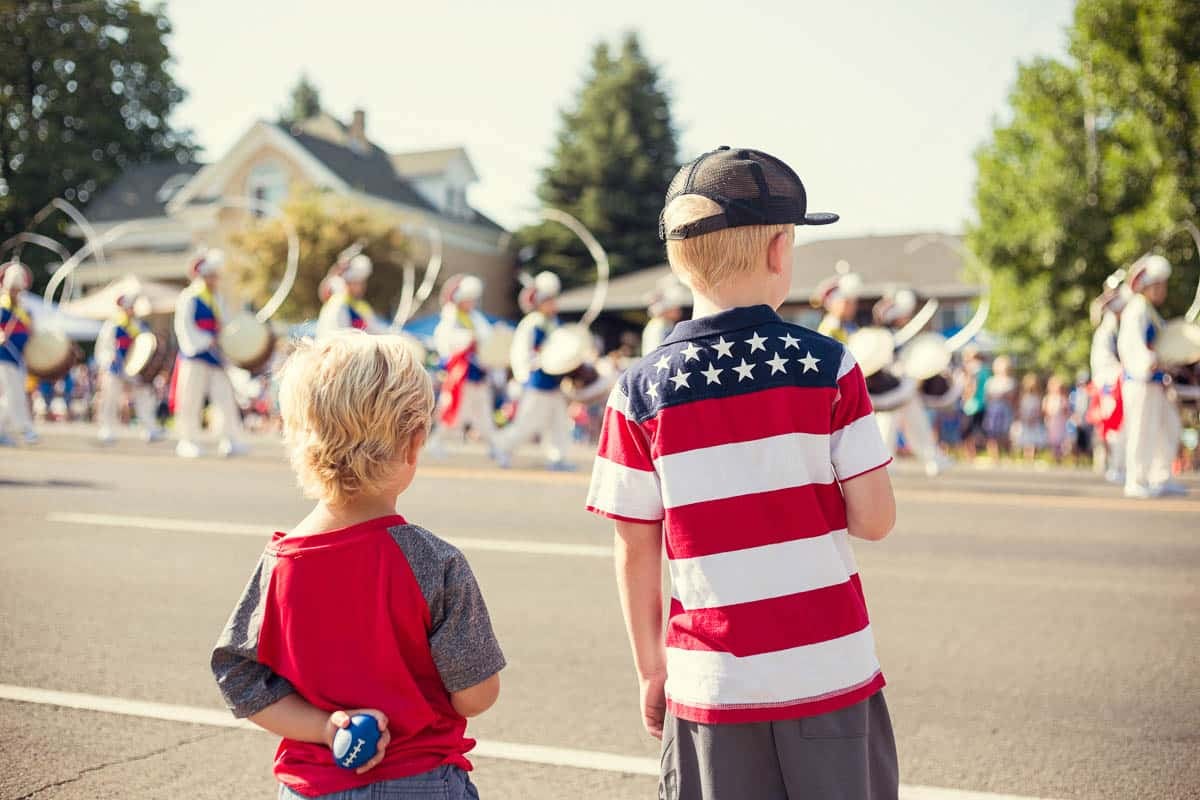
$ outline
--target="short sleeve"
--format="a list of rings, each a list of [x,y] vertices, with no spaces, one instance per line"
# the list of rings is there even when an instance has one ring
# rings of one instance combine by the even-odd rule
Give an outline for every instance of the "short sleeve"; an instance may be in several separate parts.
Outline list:
[[[660,482],[653,461],[650,445],[645,432],[629,415],[629,402],[621,382],[611,392],[605,411],[587,502],[587,510],[612,519],[641,523],[654,523],[664,520],[664,509]]]
[[[269,556],[263,556],[245,588],[215,646],[211,656],[211,668],[219,689],[227,705],[236,717],[245,718],[255,714],[295,691],[290,682],[259,661],[257,654],[266,600],[274,561]]]
[[[442,590],[431,611],[431,630],[429,642],[434,661],[447,692],[457,692],[481,683],[504,668],[506,661],[494,633],[485,603],[474,575],[464,556],[456,552],[446,565]]]
[[[861,369],[847,349],[844,353],[839,369],[836,395],[831,424],[831,460],[839,481],[846,481],[889,464],[893,458],[884,443],[877,423]]]

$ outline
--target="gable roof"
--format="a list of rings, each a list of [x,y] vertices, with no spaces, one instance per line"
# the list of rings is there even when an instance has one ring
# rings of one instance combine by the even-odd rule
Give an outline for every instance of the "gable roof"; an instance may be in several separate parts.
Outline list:
[[[454,160],[459,159],[466,163],[473,179],[477,180],[478,176],[464,148],[460,147],[393,153],[390,158],[397,173],[407,178],[411,178],[442,174]]]
[[[194,162],[180,163],[174,160],[166,160],[130,166],[111,184],[97,195],[85,208],[89,221],[104,223],[164,216],[166,204],[176,192],[202,168],[202,164]]]
[[[844,259],[863,280],[862,295],[867,298],[882,296],[892,286],[909,286],[920,296],[947,299],[971,298],[979,295],[979,288],[965,280],[963,258],[952,247],[962,245],[962,236],[916,233],[900,235],[873,236],[818,240],[797,245],[795,249],[792,285],[786,303],[806,303],[820,281],[835,274],[835,264]],[[662,264],[619,277],[610,282],[605,307],[609,311],[644,309],[659,280],[669,274],[669,266]],[[587,285],[564,292],[559,301],[560,310],[567,312],[579,312],[587,308],[592,298],[592,285]],[[949,246],[938,241],[944,238]]]
[[[284,126],[276,126],[305,149],[353,189],[374,196],[401,204],[437,213],[437,209],[420,195],[410,184],[397,175],[388,154],[373,143],[362,149],[310,134],[302,128],[288,128]]]

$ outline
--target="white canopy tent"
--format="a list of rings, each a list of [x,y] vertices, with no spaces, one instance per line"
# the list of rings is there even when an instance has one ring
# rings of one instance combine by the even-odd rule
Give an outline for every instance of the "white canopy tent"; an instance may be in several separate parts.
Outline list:
[[[97,338],[102,324],[99,321],[66,313],[62,307],[48,304],[38,295],[23,291],[20,299],[21,305],[28,310],[35,328],[59,329],[74,341],[92,341]]]
[[[104,320],[112,315],[116,307],[116,300],[121,295],[136,294],[143,298],[148,307],[137,309],[139,313],[146,314],[172,313],[181,289],[167,284],[141,280],[133,276],[126,276],[77,300],[70,301],[62,304],[63,311],[73,315],[94,320]]]

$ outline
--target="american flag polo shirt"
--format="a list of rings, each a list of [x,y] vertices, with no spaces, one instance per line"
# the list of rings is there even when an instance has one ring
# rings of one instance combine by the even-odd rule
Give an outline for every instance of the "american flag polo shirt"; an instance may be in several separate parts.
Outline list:
[[[666,637],[668,709],[680,719],[703,723],[743,723],[811,716],[853,705],[884,687],[853,552],[848,542],[846,510],[839,483],[887,465],[891,460],[877,426],[861,370],[842,343],[787,322],[766,305],[735,309],[678,324],[663,345],[623,374],[608,401],[588,498],[589,510],[616,520],[662,524],[673,589]]]

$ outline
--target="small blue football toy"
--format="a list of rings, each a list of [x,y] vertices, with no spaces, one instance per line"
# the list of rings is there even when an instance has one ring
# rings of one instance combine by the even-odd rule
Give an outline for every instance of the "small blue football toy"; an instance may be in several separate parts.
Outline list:
[[[377,744],[381,735],[376,719],[372,715],[360,714],[352,717],[348,727],[339,729],[334,736],[332,750],[333,760],[341,767],[347,769],[355,769],[366,763],[376,754]]]

